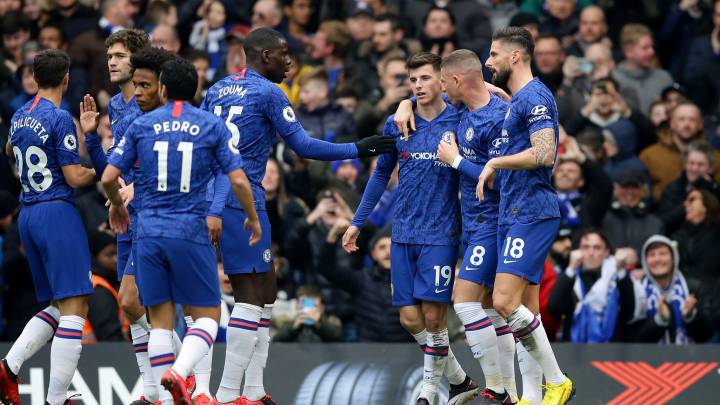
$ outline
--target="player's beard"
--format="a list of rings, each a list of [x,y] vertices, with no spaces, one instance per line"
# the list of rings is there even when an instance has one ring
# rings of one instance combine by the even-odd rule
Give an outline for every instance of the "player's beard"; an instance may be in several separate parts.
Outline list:
[[[508,67],[507,69],[499,69],[495,71],[492,77],[492,83],[497,86],[503,88],[507,88],[507,85],[512,72]]]

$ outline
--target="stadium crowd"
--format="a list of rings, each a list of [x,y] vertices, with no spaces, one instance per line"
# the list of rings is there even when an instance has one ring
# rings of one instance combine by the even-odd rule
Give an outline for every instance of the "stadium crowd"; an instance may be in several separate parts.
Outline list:
[[[510,25],[526,27],[535,37],[534,72],[555,93],[562,127],[554,179],[562,215],[561,228],[547,258],[541,290],[542,320],[552,340],[580,342],[663,342],[677,344],[720,340],[720,248],[720,1],[698,0],[627,1],[587,0],[105,0],[0,0],[2,43],[0,58],[0,140],[4,146],[12,113],[38,92],[32,74],[32,59],[40,49],[65,49],[73,60],[64,107],[77,118],[82,97],[89,92],[103,108],[118,90],[110,83],[104,38],[118,29],[133,27],[149,32],[152,44],[184,56],[196,66],[200,80],[195,102],[200,105],[207,87],[243,66],[242,40],[254,27],[273,27],[286,35],[294,64],[281,86],[295,106],[297,118],[312,137],[335,142],[352,142],[381,132],[385,120],[411,92],[404,61],[421,49],[443,55],[465,47],[486,59],[493,30]],[[391,302],[389,263],[396,176],[362,231],[361,252],[346,254],[339,240],[349,226],[375,161],[348,160],[326,163],[301,159],[278,139],[264,179],[279,291],[273,314],[274,340],[312,342],[349,341],[401,342],[413,340],[402,328]],[[0,155],[1,340],[13,341],[31,316],[47,305],[35,301],[31,276],[19,237],[17,224],[19,184],[7,155]],[[77,205],[87,230],[95,275],[108,282],[97,282],[89,313],[97,341],[127,339],[116,296],[115,239],[108,227],[104,190],[98,186],[78,191]],[[103,114],[99,130],[107,149],[112,141],[109,119]],[[231,287],[218,262],[222,288],[232,306]],[[462,337],[458,321],[450,336]],[[91,165],[86,151],[80,150],[86,164]]]

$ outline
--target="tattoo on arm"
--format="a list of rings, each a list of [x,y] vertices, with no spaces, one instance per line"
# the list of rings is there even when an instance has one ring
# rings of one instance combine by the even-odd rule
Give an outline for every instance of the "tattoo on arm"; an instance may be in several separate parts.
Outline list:
[[[535,163],[537,167],[550,166],[553,164],[556,150],[554,129],[550,128],[545,128],[535,132],[530,135],[531,145],[532,143],[531,151],[535,159]]]

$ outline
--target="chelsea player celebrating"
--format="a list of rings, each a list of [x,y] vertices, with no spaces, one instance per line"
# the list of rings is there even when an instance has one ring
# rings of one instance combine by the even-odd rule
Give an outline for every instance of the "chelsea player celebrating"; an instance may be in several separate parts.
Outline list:
[[[271,146],[278,135],[303,158],[337,160],[375,155],[393,150],[395,142],[392,138],[377,136],[366,138],[354,144],[334,144],[310,138],[298,121],[287,97],[276,84],[282,82],[291,62],[288,56],[288,45],[281,33],[271,29],[256,29],[249,34],[244,44],[248,67],[216,83],[208,91],[202,107],[222,118],[232,135],[231,146],[239,150],[243,158],[263,230],[263,236],[258,245],[249,248],[244,242],[249,236],[242,226],[246,216],[234,196],[229,197],[221,214],[222,228],[220,241],[225,273],[229,275],[236,304],[233,309],[227,332],[227,351],[223,375],[216,396],[218,403],[228,403],[238,400],[243,373],[247,371],[243,402],[274,404],[264,390],[262,380],[262,372],[268,357],[270,313],[277,294],[275,274],[271,250],[270,225],[265,208],[265,194],[262,183]],[[227,181],[219,176],[216,181]],[[223,188],[215,185],[216,190]]]
[[[547,381],[547,390],[542,404],[564,405],[575,393],[572,381],[561,372],[545,332],[538,318],[522,303],[523,295],[529,284],[539,285],[547,252],[557,233],[560,218],[557,195],[551,184],[552,169],[557,155],[558,115],[553,94],[537,78],[533,78],[530,65],[534,49],[534,42],[529,32],[523,28],[509,27],[495,31],[486,67],[493,73],[493,83],[511,90],[512,96],[502,129],[501,156],[489,160],[484,167],[477,184],[477,196],[481,200],[486,196],[485,183],[492,187],[494,181],[500,192],[498,245],[501,249],[493,295],[494,308],[506,319],[513,333],[541,367]]]
[[[354,218],[343,238],[343,246],[348,253],[359,250],[356,243],[361,228],[379,200],[395,167],[399,163],[397,204],[392,233],[391,273],[393,305],[400,307],[400,323],[417,338],[425,352],[423,385],[417,404],[433,404],[437,393],[438,384],[448,363],[449,347],[447,324],[448,304],[451,300],[460,229],[457,197],[458,189],[458,175],[452,168],[439,160],[436,152],[438,143],[449,140],[453,136],[459,117],[456,109],[442,100],[439,76],[441,57],[430,53],[418,53],[409,58],[406,64],[414,93],[417,98],[417,132],[405,140],[395,126],[391,115],[384,126],[384,134],[398,139],[396,152],[381,155]],[[456,384],[472,382],[462,374]],[[477,386],[472,383],[471,391],[469,400],[477,393]],[[460,368],[453,358],[453,366]]]

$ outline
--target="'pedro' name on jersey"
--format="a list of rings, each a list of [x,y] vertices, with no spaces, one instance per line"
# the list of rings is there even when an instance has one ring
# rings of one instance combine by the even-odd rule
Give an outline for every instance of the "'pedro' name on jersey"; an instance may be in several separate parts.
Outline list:
[[[153,126],[156,136],[162,132],[183,132],[188,133],[193,136],[197,136],[200,131],[200,127],[187,121],[178,121],[175,120],[171,121],[165,121],[161,123],[155,123]]]

